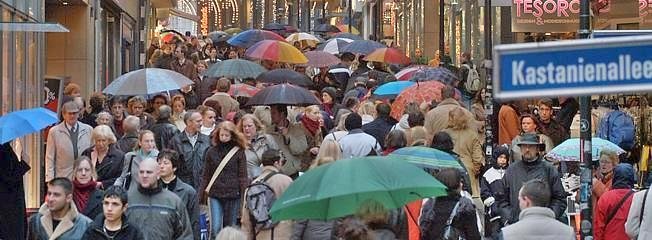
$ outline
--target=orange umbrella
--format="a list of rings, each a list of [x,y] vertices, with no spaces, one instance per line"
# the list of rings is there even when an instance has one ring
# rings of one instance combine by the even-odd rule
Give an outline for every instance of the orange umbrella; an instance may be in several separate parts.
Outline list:
[[[404,111],[405,106],[406,106],[411,102],[415,102],[420,105],[423,102],[430,102],[433,100],[440,101],[442,100],[441,93],[441,89],[445,87],[445,85],[438,81],[429,81],[427,82],[419,82],[407,88],[399,94],[395,100],[392,104],[392,110],[390,115],[396,119],[400,119]]]
[[[393,48],[380,48],[375,50],[366,56],[363,60],[378,62],[406,65],[410,63],[410,60],[404,53],[397,49]]]
[[[246,50],[245,55],[250,58],[262,60],[269,60],[279,62],[297,64],[304,64],[308,62],[308,60],[303,53],[296,48],[290,44],[286,42],[275,40],[264,40],[255,44]]]

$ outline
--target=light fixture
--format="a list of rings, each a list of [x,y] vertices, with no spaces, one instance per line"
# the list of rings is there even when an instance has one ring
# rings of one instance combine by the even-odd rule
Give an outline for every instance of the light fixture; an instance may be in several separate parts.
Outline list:
[[[64,1],[61,3],[65,6],[69,5],[69,2],[65,1]]]
[[[451,0],[451,5],[458,5],[459,4],[458,0]]]

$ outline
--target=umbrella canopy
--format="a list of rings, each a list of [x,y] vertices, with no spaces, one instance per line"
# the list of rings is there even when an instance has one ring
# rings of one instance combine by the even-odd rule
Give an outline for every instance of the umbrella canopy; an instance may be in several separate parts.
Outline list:
[[[0,117],[0,144],[3,144],[15,139],[31,133],[37,132],[49,126],[58,122],[58,117],[55,113],[45,108],[40,107],[38,108],[15,111]]]
[[[458,80],[457,75],[452,72],[448,69],[443,67],[438,67],[434,68],[425,68],[418,71],[414,73],[410,81],[415,81],[419,82],[426,81],[437,80],[442,82],[446,84],[452,85],[456,81]]]
[[[264,60],[269,60],[279,62],[297,64],[304,64],[308,62],[308,59],[304,56],[302,52],[287,42],[274,40],[264,40],[255,44],[246,50],[245,55],[250,58]]]
[[[342,49],[354,41],[350,39],[346,38],[334,38],[318,45],[317,50],[319,50],[332,54],[338,54],[342,52],[341,49]]]
[[[345,33],[340,33],[334,34],[334,36],[332,37],[339,38],[344,38],[354,40],[362,40],[364,39],[360,36],[355,34],[352,34],[347,32],[343,32]]]
[[[342,24],[335,26],[341,31],[339,32],[355,34],[360,34],[359,30],[353,26],[351,26],[351,31],[349,31],[349,25]]]
[[[427,66],[419,65],[415,65],[417,66],[413,66],[402,69],[402,70],[395,74],[395,77],[400,81],[406,81],[411,79],[415,73],[421,70],[423,70],[428,67]]]
[[[389,82],[384,84],[380,86],[375,90],[374,90],[373,94],[376,98],[383,99],[392,99],[394,98],[405,89],[415,84],[414,82],[406,81],[395,81],[393,82]]]
[[[242,32],[242,29],[238,28],[231,28],[224,30],[224,32],[230,35],[234,35]]]
[[[372,61],[386,63],[395,64],[408,65],[411,61],[405,54],[399,50],[394,48],[378,48],[366,56],[364,59],[368,61]]]
[[[341,61],[340,59],[329,53],[322,51],[309,51],[304,54],[308,60],[308,61],[307,65],[310,66],[319,68],[320,67],[327,67],[340,63]]]
[[[268,71],[261,73],[256,79],[257,82],[276,84],[291,83],[291,84],[304,87],[308,87],[314,84],[308,76],[289,69],[276,69],[274,70]]]
[[[355,40],[350,44],[344,47],[340,52],[349,52],[357,54],[367,55],[377,49],[381,48],[385,48],[386,46],[380,43],[374,41],[368,40]]]
[[[446,168],[452,168],[461,169],[466,171],[465,167],[458,162],[456,158],[449,154],[445,152],[433,148],[418,146],[413,147],[406,147],[398,149],[388,155],[389,157],[409,162],[425,168],[441,169]]]
[[[211,65],[209,69],[206,71],[205,75],[209,77],[224,77],[241,79],[250,78],[255,78],[263,72],[267,71],[264,67],[257,63],[250,61],[242,59],[231,59],[223,61]]]
[[[281,30],[286,30],[285,25],[278,23],[268,23],[261,29],[270,31]]]
[[[208,38],[212,40],[213,43],[222,42],[227,41],[230,37],[231,36],[227,33],[222,31],[215,31],[208,34]]]
[[[579,138],[573,138],[565,141],[554,148],[548,153],[545,156],[546,159],[554,161],[580,161],[580,143]],[[599,160],[600,152],[603,150],[607,149],[615,152],[619,155],[626,152],[617,145],[610,142],[610,141],[599,138],[594,137],[591,141],[592,147],[592,160],[595,161]]]
[[[294,33],[298,32],[298,29],[295,27],[290,25],[286,25],[283,27],[285,27],[284,31],[287,33]]]
[[[286,41],[283,37],[278,34],[271,31],[254,29],[239,33],[228,40],[227,43],[231,45],[244,48],[248,48],[261,41],[265,40],[269,40]]]
[[[420,82],[407,88],[402,92],[400,93],[392,104],[392,110],[390,115],[396,119],[400,119],[404,111],[406,105],[411,102],[415,102],[419,104],[423,102],[430,102],[433,100],[440,101],[442,100],[441,93],[441,89],[445,87],[445,85],[438,81],[430,81],[428,82]]]
[[[275,201],[270,211],[270,215],[275,222],[290,219],[309,219],[328,220],[352,214],[356,212],[363,203],[372,200],[378,202],[388,209],[394,209],[399,208],[412,201],[428,197],[441,196],[446,195],[446,187],[424,171],[405,161],[393,160],[382,157],[365,157],[361,158],[343,159],[316,168],[308,171],[292,183],[279,199]]]
[[[302,47],[308,45],[306,46],[311,46],[313,47],[317,45],[320,41],[318,38],[308,33],[303,32],[299,33],[294,33],[287,37],[286,41],[294,45],[296,41],[300,43]]]
[[[103,91],[104,93],[114,95],[124,95],[128,96],[139,95],[146,95],[158,93],[171,90],[176,90],[194,83],[182,74],[170,70],[157,68],[145,68],[126,73],[117,78],[108,85]]]
[[[237,97],[251,97],[255,95],[260,89],[250,85],[246,84],[232,84],[230,88],[228,93],[230,96]]]
[[[246,104],[246,106],[275,105],[307,106],[321,104],[314,94],[307,90],[307,89],[289,84],[280,84],[272,86],[263,89],[254,95]]]
[[[313,32],[342,32],[336,26],[329,24],[321,24],[319,25],[313,29]]]
[[[182,42],[186,40],[185,39],[184,35],[176,31],[172,30],[165,30],[163,31],[162,31],[159,37],[161,42],[166,43]]]

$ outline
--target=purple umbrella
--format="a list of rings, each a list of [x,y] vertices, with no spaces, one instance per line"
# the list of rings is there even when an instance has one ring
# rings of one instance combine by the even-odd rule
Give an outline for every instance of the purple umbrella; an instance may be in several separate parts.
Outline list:
[[[310,51],[303,54],[308,58],[308,62],[307,64],[308,66],[317,67],[327,67],[340,63],[341,61],[340,59],[329,53],[322,51]]]

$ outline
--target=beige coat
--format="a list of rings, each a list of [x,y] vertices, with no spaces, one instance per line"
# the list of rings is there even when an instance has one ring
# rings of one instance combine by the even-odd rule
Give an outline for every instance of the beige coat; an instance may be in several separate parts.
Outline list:
[[[473,197],[479,197],[480,195],[479,181],[478,177],[485,162],[481,141],[477,132],[474,128],[470,127],[464,130],[454,130],[450,128],[443,130],[449,134],[454,144],[454,152],[458,154],[469,174],[471,187],[473,193]]]
[[[269,133],[277,144],[281,153],[281,155],[286,161],[281,170],[285,175],[292,175],[300,171],[305,171],[313,159],[309,151],[311,147],[317,147],[320,145],[314,145],[314,138],[308,136],[307,132],[301,123],[290,123],[287,134],[284,135],[278,132],[270,131]]]
[[[216,92],[216,93],[206,99],[205,99],[203,103],[205,103],[210,100],[211,100],[219,102],[221,109],[221,117],[225,119],[226,119],[228,113],[231,112],[235,112],[239,111],[239,102],[238,102],[229,95],[227,93],[221,92]]]
[[[70,139],[70,135],[67,128],[63,122],[50,129],[48,134],[46,151],[45,156],[45,181],[47,182],[57,177],[66,177],[72,180],[73,172],[73,165],[74,161],[72,141]],[[78,142],[77,146],[78,152],[78,156],[81,156],[82,152],[91,146],[91,137],[92,127],[84,123],[78,122]]]
[[[428,112],[425,117],[424,127],[427,129],[431,136],[447,128],[448,127],[449,113],[452,110],[457,107],[461,107],[470,119],[475,119],[473,114],[465,108],[461,106],[457,100],[450,98],[448,98],[439,103],[436,108],[433,109]],[[475,120],[471,127],[477,130]]]
[[[643,217],[642,222],[640,221],[641,209],[644,198],[648,190],[644,190],[638,192],[634,194],[625,226],[625,230],[630,239],[641,240],[652,239],[652,193],[648,194],[647,198],[645,199],[646,203],[645,208],[643,213]]]
[[[277,199],[279,198],[292,182],[292,179],[286,175],[282,174],[276,174],[267,180],[267,184],[271,187],[275,194]],[[273,228],[274,232],[274,239],[290,239],[292,232],[292,221],[282,221]],[[254,239],[253,236],[254,232],[250,217],[249,211],[246,207],[246,199],[243,200],[242,208],[241,229],[248,233],[248,239]],[[272,166],[264,166],[261,175],[253,181],[258,181],[265,177],[272,172],[279,172],[279,170]],[[269,230],[262,230],[257,234],[255,239],[260,240],[264,240],[271,239],[271,229]]]

